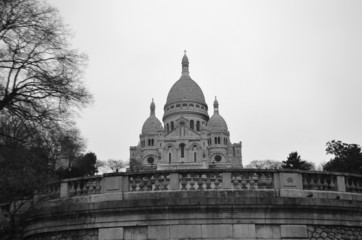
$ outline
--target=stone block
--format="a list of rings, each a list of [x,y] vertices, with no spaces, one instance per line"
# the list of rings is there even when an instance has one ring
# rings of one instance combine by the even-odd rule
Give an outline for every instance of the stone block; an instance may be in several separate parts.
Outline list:
[[[345,180],[345,176],[337,176],[337,190],[340,192],[346,192]]]
[[[147,240],[148,238],[148,228],[146,227],[125,227],[124,230],[124,238],[121,239],[140,240]]]
[[[212,224],[208,225],[202,225],[202,237],[205,238],[218,238],[216,239],[225,238],[232,238],[233,236],[233,232],[232,225],[230,224],[221,224],[215,225]]]
[[[69,197],[69,195],[68,182],[62,182],[60,186],[60,198],[65,198]]]
[[[298,198],[302,197],[302,191],[298,189],[280,189],[280,197],[293,197]]]
[[[120,190],[122,181],[122,176],[108,176],[104,178],[105,184],[104,183],[105,189],[105,191],[111,191]]]
[[[100,228],[98,232],[98,240],[120,240],[124,239],[123,236],[123,228]]]
[[[169,239],[169,226],[149,226],[148,229],[148,239],[153,239],[158,240]]]
[[[286,238],[306,238],[308,237],[307,233],[307,229],[306,225],[281,225],[281,236],[283,239]]]
[[[281,237],[280,229],[280,225],[255,225],[256,237],[259,239],[280,239]]]
[[[232,188],[231,177],[231,172],[223,172],[222,174],[223,184],[222,182],[223,188],[224,189],[230,189]]]
[[[170,190],[179,190],[179,178],[178,173],[171,173],[170,176]]]
[[[281,188],[298,189],[302,189],[301,176],[300,174],[296,173],[287,173],[281,172],[280,175],[280,186]]]
[[[255,224],[234,224],[233,227],[233,237],[235,238],[242,239],[246,239],[255,238],[256,236],[255,228]]]
[[[200,238],[202,237],[201,230],[201,225],[175,225],[170,227],[170,239],[189,238]]]

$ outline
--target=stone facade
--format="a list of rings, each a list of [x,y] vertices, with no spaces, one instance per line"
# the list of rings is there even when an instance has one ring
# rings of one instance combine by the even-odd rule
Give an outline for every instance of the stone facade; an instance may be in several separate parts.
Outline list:
[[[309,240],[361,240],[362,238],[362,228],[360,227],[353,227],[331,226],[321,226],[315,225],[317,226],[308,226],[307,228]]]
[[[208,114],[208,108],[202,91],[198,84],[189,76],[189,61],[185,53],[182,62],[182,76],[171,88],[168,94],[167,101],[164,107],[163,125],[158,119],[155,114],[155,103],[152,101],[150,108],[151,112],[149,117],[144,123],[138,146],[130,147],[130,159],[136,160],[141,170],[154,169],[160,170],[171,169],[195,169],[218,168],[242,168],[242,163],[241,142],[232,144],[230,140],[230,134],[226,122],[219,113],[219,104],[215,97],[214,106],[214,114],[210,118]]]
[[[49,233],[41,234],[27,238],[27,240],[98,240],[98,229],[89,229],[85,230],[67,231],[57,232],[53,232]]]

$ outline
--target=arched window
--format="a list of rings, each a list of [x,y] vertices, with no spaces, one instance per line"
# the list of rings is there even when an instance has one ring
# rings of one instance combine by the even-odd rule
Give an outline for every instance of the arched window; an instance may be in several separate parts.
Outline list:
[[[148,146],[150,146],[151,142],[150,143],[150,139],[148,139]]]
[[[197,121],[196,126],[196,131],[200,131],[200,121]]]
[[[185,145],[186,144],[182,143],[178,146],[180,146],[181,154],[181,158],[184,158],[185,154]]]
[[[194,130],[194,120],[190,120],[190,128]]]
[[[167,123],[166,126],[167,133],[169,133],[169,123]]]
[[[193,146],[193,154],[194,162],[198,161],[197,160],[197,146],[195,146],[197,145]]]
[[[217,144],[217,137],[214,138],[215,142],[214,140],[215,144]]]
[[[185,123],[184,122],[180,122],[180,135],[183,136],[185,135]]]
[[[172,157],[172,153],[170,151],[168,155],[169,163],[171,163]]]
[[[221,142],[221,140],[219,136],[218,138],[218,144],[222,143]]]
[[[151,146],[154,146],[154,139],[151,139]]]
[[[171,131],[175,130],[174,129],[174,122],[171,122]]]

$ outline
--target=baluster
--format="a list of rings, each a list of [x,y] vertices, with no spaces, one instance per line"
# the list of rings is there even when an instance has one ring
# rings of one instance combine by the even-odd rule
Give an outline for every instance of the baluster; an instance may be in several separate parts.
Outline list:
[[[181,190],[187,190],[186,186],[187,184],[186,175],[178,175],[181,176],[180,183],[181,181],[180,185],[181,183]]]
[[[91,193],[91,188],[92,182],[91,181],[87,181],[86,183],[85,181],[84,188],[83,194],[85,195],[87,195],[91,194],[90,191]]]
[[[162,190],[162,186],[160,182],[161,181],[160,177],[161,179],[161,176],[157,174],[156,174],[152,177],[154,177],[154,191],[156,191],[160,190],[160,185],[161,187]]]
[[[140,191],[141,187],[140,186],[141,182],[141,178],[138,174],[135,178],[135,182],[137,187],[136,186],[136,191]]]
[[[152,177],[152,175],[148,175],[150,176],[145,176],[144,178],[146,182],[146,189],[147,191],[151,191],[153,190],[154,180]]]
[[[170,182],[169,176],[170,175],[166,174],[162,176],[164,177],[163,188],[165,190],[169,190],[169,186]]]
[[[308,180],[308,175],[304,174],[302,174],[303,189],[309,189],[309,184],[307,178]]]
[[[273,173],[268,173],[267,176],[266,188],[271,189],[273,188]]]
[[[203,179],[203,174],[199,174],[198,177],[198,183],[197,181],[198,186],[198,190],[204,190],[203,185],[204,184]]]
[[[329,177],[331,176],[324,175],[320,175],[321,180],[322,184],[322,190],[329,190],[329,187],[328,180],[332,179]]]
[[[246,190],[244,189],[248,189],[248,175],[245,173],[244,172],[241,176],[241,184],[240,182],[241,186],[241,189]]]
[[[266,187],[266,181],[267,183],[266,177],[263,172],[262,174],[261,172],[260,178],[259,176],[258,189],[265,189]]]
[[[134,178],[130,176],[129,178],[131,191],[136,191],[137,185]]]
[[[96,193],[100,193],[101,191],[102,186],[101,188],[101,182],[99,178],[96,182]]]
[[[194,174],[191,173],[190,176],[190,186],[189,190],[195,190],[195,189],[194,185],[195,187]]]
[[[142,176],[138,176],[137,180],[138,178],[139,182],[139,185],[138,183],[139,189],[139,191],[144,191],[145,183],[144,178]]]
[[[68,186],[70,187],[69,192],[69,196],[74,196],[76,191],[75,192],[74,182],[68,182]]]
[[[210,178],[211,186],[210,184],[211,189],[215,189],[215,185],[216,179],[217,178],[216,174],[212,173],[210,174]]]
[[[212,183],[210,178],[211,178],[210,174],[208,172],[206,175],[207,180],[206,178],[206,189],[211,189],[211,185]]]
[[[95,193],[95,189],[96,183],[94,178],[93,181],[91,181],[89,185],[88,194],[94,194]]]
[[[329,186],[329,190],[331,190],[335,191],[336,190],[336,186],[335,181],[336,183],[336,177],[335,176],[331,176],[329,179],[329,183],[328,181]]]
[[[75,187],[76,193],[77,196],[81,195],[81,188],[80,181],[79,180],[75,181],[76,186],[75,184],[76,189]]]
[[[213,188],[217,189],[220,188],[220,185],[222,181],[222,176],[219,174],[215,174],[215,182],[214,183],[215,187]]]
[[[238,188],[238,182],[236,178],[237,178],[236,173],[232,173],[231,178],[231,182],[232,184],[234,189],[237,188]]]

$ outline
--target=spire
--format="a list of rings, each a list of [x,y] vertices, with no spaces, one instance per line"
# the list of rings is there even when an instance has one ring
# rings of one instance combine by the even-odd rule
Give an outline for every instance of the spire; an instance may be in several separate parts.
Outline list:
[[[214,105],[213,103],[214,107],[214,113],[216,113],[214,114],[219,113],[219,104],[215,95]]]
[[[151,113],[149,114],[154,115],[155,115],[155,104],[153,99],[152,97],[152,101],[150,107],[150,111]]]
[[[188,74],[189,72],[189,62],[188,58],[186,54],[186,50],[184,50],[184,55],[182,59],[182,74]]]

